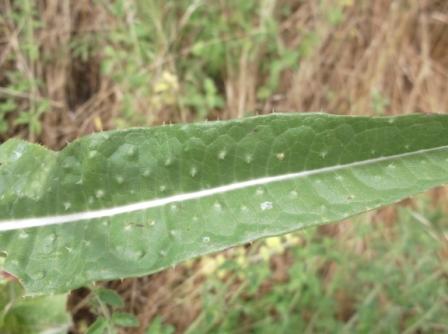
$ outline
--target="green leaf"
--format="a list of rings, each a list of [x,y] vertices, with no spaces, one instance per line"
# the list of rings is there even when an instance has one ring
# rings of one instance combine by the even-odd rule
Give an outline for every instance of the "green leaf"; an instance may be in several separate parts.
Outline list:
[[[57,334],[67,333],[71,323],[70,317],[66,309],[67,294],[59,295],[32,297],[23,297],[23,290],[14,280],[6,283],[0,283],[0,333],[5,334],[25,333],[30,334],[52,333]]]
[[[108,323],[106,318],[102,317],[98,317],[95,321],[88,329],[86,334],[104,334],[106,331],[108,327]]]
[[[176,264],[183,260],[248,242],[258,238],[285,233],[310,226],[332,222],[400,200],[405,197],[448,182],[448,115],[414,115],[399,117],[356,117],[321,114],[275,114],[232,121],[132,129],[93,134],[75,141],[60,152],[51,152],[39,146],[16,140],[9,141],[0,146],[0,231],[0,251],[6,252],[5,269],[19,278],[30,293],[65,291],[92,281],[148,274]]]
[[[139,325],[139,320],[133,315],[129,313],[118,312],[114,312],[112,315],[112,321],[116,326],[127,327],[138,327]]]
[[[145,334],[170,334],[175,333],[175,327],[170,324],[165,324],[160,316],[156,316],[151,322],[150,326],[147,328]]]
[[[95,292],[102,303],[115,307],[122,307],[124,306],[124,302],[122,298],[118,293],[113,290],[104,288],[99,288],[95,290]]]

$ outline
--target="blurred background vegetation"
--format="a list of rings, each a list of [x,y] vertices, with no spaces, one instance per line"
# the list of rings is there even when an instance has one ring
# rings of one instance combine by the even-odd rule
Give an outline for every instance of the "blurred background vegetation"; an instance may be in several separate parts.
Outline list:
[[[18,136],[58,150],[77,137],[93,132],[124,127],[233,118],[282,111],[322,111],[339,114],[368,115],[446,112],[448,103],[448,2],[443,0],[89,0],[0,0],[0,140]],[[448,208],[444,188],[414,199],[334,225],[261,241],[197,260],[152,276],[100,284],[75,291],[69,297],[68,310],[74,321],[72,333],[82,333],[96,320],[97,334],[105,325],[126,333],[448,333]],[[6,276],[0,284],[0,333],[39,333],[44,330],[35,318],[26,322],[22,316],[34,314],[28,305],[39,301],[20,298],[20,293]],[[51,310],[59,320],[45,326],[60,326],[67,320]],[[61,304],[60,299],[45,299],[38,305]]]

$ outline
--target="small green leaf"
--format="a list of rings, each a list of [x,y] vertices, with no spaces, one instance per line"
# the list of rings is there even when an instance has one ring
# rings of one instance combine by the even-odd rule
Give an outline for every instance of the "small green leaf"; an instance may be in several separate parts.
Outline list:
[[[98,317],[94,323],[89,327],[86,334],[103,334],[105,333],[108,326],[108,323],[106,319],[102,317]]]
[[[115,291],[110,289],[103,288],[99,288],[95,290],[95,292],[102,303],[115,307],[122,307],[124,306],[124,302],[121,296]]]
[[[133,315],[129,313],[117,312],[116,312],[112,314],[112,321],[116,326],[127,327],[137,327],[139,326],[139,322],[138,318]]]
[[[163,323],[162,317],[158,316],[152,320],[150,325],[146,330],[145,334],[170,334],[175,333],[175,329],[172,325]]]

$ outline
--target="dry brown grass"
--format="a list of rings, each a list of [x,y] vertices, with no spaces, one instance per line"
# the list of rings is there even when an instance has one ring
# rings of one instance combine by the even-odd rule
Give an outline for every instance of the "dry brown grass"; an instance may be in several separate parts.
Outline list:
[[[31,35],[19,41],[19,34],[23,34],[24,27],[18,25],[14,18],[19,12],[16,3],[10,0],[0,0],[1,20],[0,35],[0,102],[2,97],[15,97],[20,110],[25,112],[37,101],[45,99],[50,101],[50,111],[44,114],[42,120],[43,130],[40,136],[36,138],[22,127],[13,126],[13,115],[9,116],[10,130],[6,137],[13,134],[39,141],[52,148],[59,148],[76,138],[92,131],[100,130],[93,120],[100,116],[108,128],[113,126],[108,122],[115,114],[114,100],[108,80],[100,76],[98,56],[91,54],[86,60],[74,54],[70,45],[77,36],[90,34],[102,28],[103,18],[102,11],[90,1],[38,1],[37,10],[34,17],[38,17],[41,26],[34,29]],[[8,71],[14,71],[23,75],[33,87],[28,94],[21,94],[8,87],[10,83],[4,74]],[[31,43],[37,46],[38,53],[34,58],[24,53],[21,43]]]
[[[312,1],[298,8],[288,23],[292,30],[298,26],[305,30],[315,27],[320,37],[320,43],[313,53],[302,63],[299,70],[292,74],[292,79],[285,92],[286,96],[281,108],[294,110],[315,111],[321,110],[343,114],[376,114],[372,104],[375,94],[379,94],[389,102],[383,112],[387,114],[398,114],[415,112],[440,113],[446,112],[448,97],[446,93],[448,56],[446,52],[448,26],[447,15],[448,3],[441,1],[360,1],[346,8],[346,19],[335,29],[319,16]]]
[[[258,72],[265,52],[262,45],[243,50],[235,66],[228,66],[222,70],[222,93],[225,98],[225,108],[211,112],[210,117],[223,119],[241,117],[247,111],[267,113],[273,110],[321,111],[343,114],[373,114],[377,113],[396,114],[416,112],[444,112],[448,101],[447,80],[448,55],[445,50],[448,43],[448,3],[436,0],[355,2],[346,1],[344,20],[336,27],[329,23],[322,10],[325,6],[313,1],[297,2],[289,0],[278,0],[267,15],[275,15],[287,3],[292,4],[293,12],[282,20],[280,30],[282,43],[290,47],[300,46],[309,31],[315,31],[319,41],[311,53],[301,60],[299,70],[283,70],[280,87],[267,103],[257,101],[256,91],[265,78]],[[34,139],[56,149],[85,133],[113,127],[124,93],[121,86],[100,73],[101,53],[90,52],[85,59],[74,53],[70,45],[74,40],[96,36],[101,44],[100,32],[117,29],[118,22],[102,7],[89,0],[61,2],[57,1],[39,1],[39,16],[43,25],[34,32],[33,38],[40,48],[37,59],[30,59],[20,50],[18,37],[20,29],[13,21],[14,1],[0,0],[2,16],[0,39],[0,96],[14,96],[15,92],[8,89],[8,81],[2,74],[9,68],[21,72],[32,81],[40,81],[43,85],[33,88],[27,96],[16,96],[22,111],[36,100],[45,98],[51,100],[51,111],[43,116],[43,134]],[[136,112],[150,119],[152,123],[187,121],[192,119],[189,111],[177,112],[172,106],[162,105],[157,109],[148,102],[151,96],[135,96]],[[162,51],[152,64],[143,64],[144,70],[151,71],[156,78],[166,68],[172,71],[177,58],[188,55],[191,51],[187,45],[177,54],[170,53],[167,46],[161,45]],[[384,107],[375,111],[374,99],[380,99]],[[25,137],[24,128],[11,127]],[[180,29],[185,22],[181,22],[173,31]]]

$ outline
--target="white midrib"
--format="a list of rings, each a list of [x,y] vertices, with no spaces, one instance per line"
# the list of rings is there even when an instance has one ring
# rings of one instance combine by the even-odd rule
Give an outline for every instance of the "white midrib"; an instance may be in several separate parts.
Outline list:
[[[241,189],[294,179],[302,178],[314,175],[338,171],[355,167],[364,166],[377,163],[398,160],[404,158],[448,149],[448,145],[429,149],[426,149],[394,155],[365,160],[341,165],[338,165],[300,172],[265,177],[223,185],[217,187],[186,193],[174,195],[163,198],[159,198],[108,208],[54,216],[38,217],[0,221],[0,232],[21,229],[61,224],[110,217],[133,212],[146,210],[151,208],[160,207],[168,204],[198,199]]]

